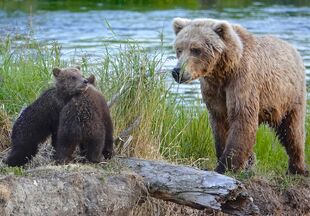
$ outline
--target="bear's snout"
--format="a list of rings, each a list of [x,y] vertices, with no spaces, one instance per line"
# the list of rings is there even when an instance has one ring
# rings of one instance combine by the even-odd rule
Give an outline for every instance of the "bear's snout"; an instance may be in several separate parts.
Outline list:
[[[183,83],[181,81],[180,72],[180,68],[173,68],[172,73],[172,75],[176,82],[181,83]]]

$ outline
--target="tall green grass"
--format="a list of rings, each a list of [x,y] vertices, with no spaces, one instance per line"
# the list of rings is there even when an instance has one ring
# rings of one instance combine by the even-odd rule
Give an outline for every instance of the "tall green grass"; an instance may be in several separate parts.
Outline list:
[[[45,89],[52,85],[52,77],[51,73],[53,66],[64,67],[76,65],[81,65],[85,75],[92,73],[96,75],[96,84],[108,100],[116,92],[122,88],[126,90],[111,109],[112,117],[114,122],[116,135],[134,121],[137,117],[141,117],[141,123],[132,133],[133,138],[128,147],[123,153],[128,156],[134,156],[152,159],[165,159],[173,162],[189,164],[202,168],[213,169],[216,164],[215,150],[211,130],[209,126],[207,111],[201,107],[199,101],[194,101],[186,106],[182,105],[177,95],[170,94],[166,79],[170,74],[157,73],[164,61],[161,51],[156,54],[150,54],[144,49],[133,43],[129,43],[119,47],[119,52],[110,52],[109,46],[101,59],[95,62],[86,57],[76,57],[66,60],[62,58],[59,45],[55,43],[43,45],[33,40],[26,40],[21,43],[9,38],[0,40],[0,100],[12,120],[17,116],[23,106],[30,104]],[[254,148],[257,158],[257,164],[253,172],[262,175],[270,173],[284,176],[287,166],[287,155],[272,131],[266,126],[261,126],[257,133],[257,143]],[[306,157],[308,164],[310,160],[310,134],[310,121],[307,117],[307,130]]]
[[[0,40],[0,60],[1,64],[0,71],[1,82],[0,95],[0,100],[4,105],[7,111],[11,115],[16,115],[22,107],[28,104],[34,100],[42,90],[47,88],[51,79],[51,67],[54,65],[59,64],[59,46],[55,43],[50,45],[51,47],[41,45],[34,40],[27,40],[22,43],[18,43],[10,38],[8,37]]]

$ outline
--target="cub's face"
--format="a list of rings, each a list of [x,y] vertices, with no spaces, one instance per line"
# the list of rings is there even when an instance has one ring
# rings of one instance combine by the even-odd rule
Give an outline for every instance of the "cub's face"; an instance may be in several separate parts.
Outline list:
[[[179,83],[189,82],[198,78],[207,76],[209,72],[211,73],[218,61],[225,47],[223,39],[221,36],[221,32],[223,29],[221,25],[217,25],[216,21],[208,19],[202,19],[192,20],[179,18],[175,18],[173,24],[174,31],[176,35],[174,46],[178,60],[176,67],[172,70],[172,74],[175,80]]]
[[[56,80],[56,87],[59,91],[65,95],[71,96],[77,94],[78,94],[86,90],[88,86],[89,81],[92,81],[89,83],[93,84],[94,83],[94,79],[93,75],[88,79],[83,78],[81,74],[80,69],[79,67],[75,68],[67,68],[63,69],[55,68],[53,70],[53,74]]]

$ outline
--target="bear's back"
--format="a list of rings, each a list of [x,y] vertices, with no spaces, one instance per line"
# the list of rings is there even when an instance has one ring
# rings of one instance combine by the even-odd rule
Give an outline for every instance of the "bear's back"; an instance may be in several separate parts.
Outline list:
[[[44,92],[41,96],[26,108],[24,109],[16,120],[13,126],[11,138],[12,138],[12,143],[18,143],[22,140],[24,142],[35,142],[33,143],[44,141],[44,140],[58,124],[59,113],[63,105],[64,105],[62,101],[57,99],[57,93],[55,88],[50,88]]]

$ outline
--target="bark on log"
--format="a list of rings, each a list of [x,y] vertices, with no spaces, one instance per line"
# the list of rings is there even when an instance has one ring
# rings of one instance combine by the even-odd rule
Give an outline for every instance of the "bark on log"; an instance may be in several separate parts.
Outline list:
[[[142,178],[133,173],[129,172],[112,173],[102,169],[96,169],[90,166],[79,167],[79,165],[68,165],[66,166],[54,166],[38,168],[26,172],[21,176],[7,175],[9,176],[0,175],[0,216],[9,216],[13,215],[24,216],[28,215],[35,216],[73,216],[80,215],[105,216],[103,215],[127,216],[131,209],[135,207],[143,194],[144,197],[146,190]]]
[[[164,162],[143,160],[134,158],[123,158],[122,162],[127,165],[129,169],[142,176],[147,184],[150,195],[156,198],[169,201],[199,209],[206,209],[211,211],[220,211],[234,215],[254,215],[259,213],[257,206],[253,203],[253,199],[249,197],[241,182],[238,181],[230,177],[222,175],[212,171],[205,171],[189,167],[169,164]]]

